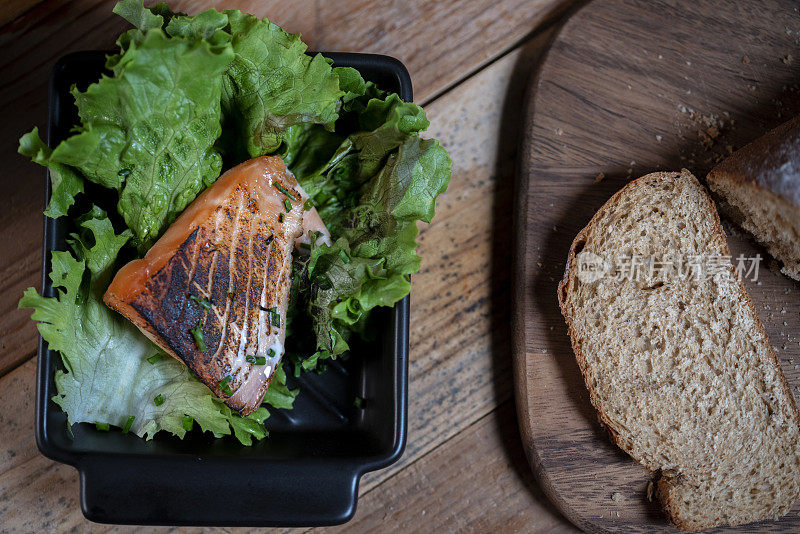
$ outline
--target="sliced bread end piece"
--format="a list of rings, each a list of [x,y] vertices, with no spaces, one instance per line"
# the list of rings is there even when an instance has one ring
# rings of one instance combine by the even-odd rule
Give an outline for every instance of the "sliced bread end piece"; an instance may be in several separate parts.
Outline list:
[[[575,355],[590,393],[590,399],[614,441],[637,461],[663,474],[656,491],[668,515],[679,528],[690,530],[747,523],[785,514],[800,495],[800,420],[795,403],[754,307],[730,261],[730,252],[713,202],[694,176],[685,171],[678,173],[652,173],[630,183],[606,203],[573,241],[564,278],[559,286],[559,302],[568,326]],[[630,264],[640,267],[635,276]],[[692,262],[702,270],[692,271]]]
[[[731,219],[748,232],[767,249],[769,253],[783,264],[782,270],[787,276],[800,281],[800,116],[797,116],[735,152],[716,166],[707,176],[708,185],[721,201],[720,208]]]

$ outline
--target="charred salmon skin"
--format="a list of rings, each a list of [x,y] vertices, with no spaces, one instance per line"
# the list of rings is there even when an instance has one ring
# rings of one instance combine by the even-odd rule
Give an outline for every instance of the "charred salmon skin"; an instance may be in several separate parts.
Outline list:
[[[141,259],[134,260],[120,269],[104,295],[105,303],[131,321],[160,348],[186,365],[229,406],[244,415],[251,413],[259,406],[284,352],[285,321],[291,283],[293,246],[309,239],[309,231],[319,231],[327,241],[327,231],[315,209],[304,211],[305,193],[279,157],[258,157],[231,169],[194,200]]]

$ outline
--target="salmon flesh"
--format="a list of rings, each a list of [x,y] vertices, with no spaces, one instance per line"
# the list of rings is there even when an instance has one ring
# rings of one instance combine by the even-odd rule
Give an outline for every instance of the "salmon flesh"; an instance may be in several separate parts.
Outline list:
[[[309,232],[320,232],[327,241],[327,231],[315,209],[304,210],[305,193],[279,157],[259,157],[232,168],[193,201],[144,256],[125,265],[116,275],[104,296],[105,303],[134,323],[146,336],[167,353],[186,364],[225,404],[244,415],[252,413],[260,404],[284,352],[286,314],[291,284],[293,246],[309,240]]]

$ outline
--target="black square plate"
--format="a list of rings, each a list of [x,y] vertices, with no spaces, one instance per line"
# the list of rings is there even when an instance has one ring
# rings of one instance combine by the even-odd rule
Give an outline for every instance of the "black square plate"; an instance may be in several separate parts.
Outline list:
[[[302,388],[292,411],[273,410],[267,424],[271,436],[248,448],[229,437],[217,439],[195,430],[182,441],[161,433],[149,442],[117,431],[99,432],[90,424],[73,425],[74,437],[68,431],[65,414],[50,399],[55,393],[54,372],[61,364],[59,356],[40,338],[37,369],[36,438],[39,449],[47,457],[76,467],[80,474],[82,512],[90,520],[104,523],[279,526],[310,526],[343,523],[355,513],[359,480],[362,473],[388,466],[401,456],[406,439],[409,297],[390,309],[379,310],[375,322],[379,331],[374,342],[354,347],[350,359],[332,362],[325,374],[308,373],[296,380],[290,377],[290,387]],[[73,84],[82,89],[101,77],[107,52],[91,51],[67,55],[55,65],[50,84],[48,143],[54,147],[79,119],[69,89]],[[409,73],[397,59],[380,55],[329,53],[335,65],[355,67],[365,78],[411,102],[412,90]],[[55,295],[48,277],[51,251],[66,249],[64,238],[70,227],[66,218],[44,220],[43,295]],[[102,206],[107,200],[100,189],[91,189],[87,183],[87,196]],[[366,399],[363,411],[352,406],[356,395]],[[49,178],[45,198],[50,199]]]

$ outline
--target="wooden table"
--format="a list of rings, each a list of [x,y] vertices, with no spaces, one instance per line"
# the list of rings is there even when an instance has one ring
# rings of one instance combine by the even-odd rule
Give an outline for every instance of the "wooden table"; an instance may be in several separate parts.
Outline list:
[[[440,139],[454,160],[451,187],[439,200],[434,225],[422,229],[419,246],[424,266],[413,282],[408,445],[402,459],[392,467],[363,477],[356,518],[336,530],[365,531],[378,529],[420,531],[562,531],[575,530],[546,501],[531,474],[519,441],[512,390],[509,314],[513,179],[523,90],[554,29],[572,3],[568,0],[454,0],[378,3],[369,0],[223,1],[173,1],[173,8],[193,13],[214,5],[267,16],[289,31],[301,32],[313,50],[378,52],[400,58],[411,72],[417,102],[424,104],[432,125],[427,135]],[[47,79],[55,60],[73,50],[110,48],[125,24],[111,12],[113,1],[8,0],[0,9],[0,115],[3,119],[0,194],[4,207],[0,216],[0,530],[29,532],[135,530],[89,523],[79,511],[79,481],[75,470],[40,456],[33,437],[36,331],[27,310],[17,310],[17,302],[26,286],[39,287],[44,171],[15,153],[18,137],[33,126],[46,124]]]

